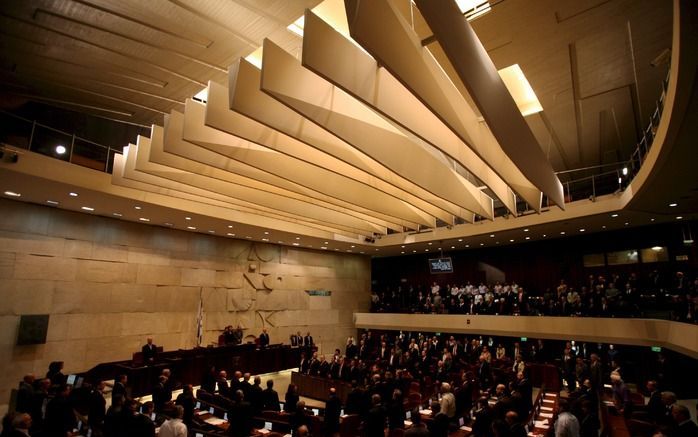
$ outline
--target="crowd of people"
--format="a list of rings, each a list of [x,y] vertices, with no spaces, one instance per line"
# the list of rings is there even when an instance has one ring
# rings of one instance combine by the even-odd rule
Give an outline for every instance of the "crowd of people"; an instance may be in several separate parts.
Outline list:
[[[408,417],[413,424],[404,434],[413,437],[444,437],[464,423],[472,427],[472,436],[523,437],[527,435],[534,403],[531,372],[537,365],[555,369],[566,395],[559,403],[559,415],[554,427],[579,437],[597,436],[600,427],[599,402],[605,395],[619,414],[653,424],[658,436],[678,437],[692,434],[696,428],[686,407],[676,403],[676,396],[668,390],[668,371],[661,355],[643,394],[650,402],[637,404],[624,380],[623,354],[611,345],[546,342],[540,340],[524,342],[488,337],[399,332],[377,334],[366,330],[358,339],[348,338],[344,352],[337,348],[329,358],[314,349],[311,335],[294,335],[297,347],[304,347],[298,367],[299,372],[351,385],[351,390],[343,402],[332,388],[324,410],[321,431],[294,384],[289,385],[282,402],[270,378],[262,389],[262,378],[237,370],[230,377],[225,370],[212,367],[203,376],[200,390],[195,394],[192,385],[176,383],[169,369],[162,369],[152,392],[152,400],[142,404],[128,396],[128,381],[125,375],[116,376],[111,393],[111,404],[107,410],[104,381],[95,385],[68,379],[62,372],[62,362],[52,363],[44,379],[27,375],[19,386],[15,411],[4,418],[1,437],[23,435],[54,437],[89,436],[99,437],[154,436],[157,426],[161,437],[183,437],[197,425],[196,403],[206,395],[215,396],[226,412],[230,425],[226,434],[236,437],[248,437],[253,430],[254,419],[266,411],[276,411],[287,416],[293,436],[335,436],[340,428],[340,411],[361,418],[361,434],[366,437],[384,437],[384,430],[403,428]],[[424,409],[430,410],[430,420],[421,421]],[[180,387],[183,392],[174,398],[173,392]],[[610,392],[604,393],[605,383],[611,384]],[[143,350],[154,348],[150,339]]]
[[[543,291],[525,288],[516,283],[473,284],[467,280],[463,285],[434,283],[430,286],[414,286],[403,284],[387,287],[382,291],[373,290],[371,310],[375,312],[439,313],[460,314],[559,316],[626,317],[641,317],[650,309],[655,315],[658,310],[665,310],[672,320],[690,323],[698,323],[696,312],[698,305],[698,278],[691,281],[681,272],[677,272],[672,283],[665,287],[661,286],[651,277],[644,281],[639,281],[637,275],[633,273],[624,278],[614,273],[608,280],[603,276],[590,275],[584,284],[572,286],[561,280],[557,286],[547,288]]]

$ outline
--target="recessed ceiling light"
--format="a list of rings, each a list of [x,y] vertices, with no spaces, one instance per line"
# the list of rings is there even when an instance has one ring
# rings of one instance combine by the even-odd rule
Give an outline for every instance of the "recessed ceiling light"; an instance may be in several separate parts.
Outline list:
[[[405,248],[405,245],[401,245],[401,248]]]
[[[655,221],[655,218],[651,218],[650,221],[653,222]]]
[[[436,249],[439,250],[439,251],[443,249],[440,247]]]
[[[602,225],[602,229],[606,229],[606,226],[604,225]]]
[[[349,247],[354,248],[355,248],[355,245],[352,245]]]
[[[213,230],[209,230],[206,232],[213,234],[216,232]]]
[[[495,236],[495,234],[490,234],[489,236],[490,238],[494,238]]]
[[[622,173],[625,177],[628,173],[628,169],[627,167],[623,167],[622,169]]]
[[[480,246],[484,246],[484,243],[480,243]]]
[[[428,252],[429,251],[428,247],[426,250],[425,248],[425,252]]]
[[[112,215],[116,217],[122,217],[122,214],[117,212],[114,212]]]
[[[235,234],[233,233],[228,233],[225,235],[230,236],[235,236]]]
[[[366,252],[361,251],[360,254],[364,254]]]
[[[21,195],[22,194],[12,191],[5,191],[4,194],[11,197],[20,197]]]
[[[168,222],[164,223],[165,226],[173,226],[173,224]]]
[[[683,219],[683,217],[681,216],[677,216],[676,219],[679,220]]]
[[[231,229],[233,228],[233,225],[228,225],[228,228]]]
[[[145,222],[149,222],[150,220],[150,219],[142,217],[140,218],[139,219],[139,220]]]
[[[560,233],[561,235],[565,235],[567,233],[565,231],[561,231]]]
[[[338,251],[339,251],[339,248],[336,248],[333,250]]]
[[[432,242],[428,242],[428,245],[432,245],[433,243]]]
[[[455,246],[451,246],[451,249],[455,249]]]
[[[246,236],[245,238],[249,239],[253,238],[251,236]]]
[[[466,244],[465,247],[468,248],[470,247],[469,244]]]
[[[413,249],[413,253],[416,253],[418,251],[414,250]]]
[[[377,249],[376,247],[375,251],[379,251],[378,247]]]
[[[527,236],[526,235],[525,240],[530,240],[530,238],[531,237]]]
[[[629,225],[629,222],[625,222],[624,225],[627,226]]]
[[[324,250],[328,249],[327,248],[326,246],[321,246],[320,248]]]
[[[72,192],[71,192],[68,194],[72,197],[78,197],[78,193]]]
[[[329,243],[326,241],[323,243],[326,245]]]
[[[671,203],[670,202],[669,207],[676,207],[677,205],[677,203]]]
[[[193,226],[187,226],[187,229],[194,230],[198,229],[197,228]]]
[[[350,249],[348,249],[345,251],[350,253],[353,251]],[[334,249],[337,250],[339,249]]]
[[[47,200],[46,203],[53,205],[58,205],[59,203],[59,202],[51,200]]]
[[[610,216],[613,218],[615,218],[619,216],[619,214],[615,213]]]
[[[66,153],[67,149],[62,145],[57,145],[55,149],[55,152],[60,155],[62,155]]]
[[[404,254],[406,252],[402,251],[401,250],[401,254]]]
[[[496,241],[497,246],[499,243],[499,241]]]
[[[579,232],[585,232],[585,228],[581,228],[580,227]]]
[[[522,231],[524,232],[529,232],[529,229],[527,228]]]
[[[185,217],[185,220],[191,220],[191,217]]]
[[[279,244],[283,244],[283,241],[282,240],[278,240],[277,243]]]
[[[266,235],[269,235],[269,232],[268,231],[264,231],[265,236]]]
[[[262,241],[268,242],[270,240],[267,238],[263,238]]]
[[[83,210],[88,211],[94,211],[94,208],[85,206],[84,206],[80,208]]]
[[[134,208],[137,210],[141,210],[143,208],[140,206],[135,206]]]
[[[543,234],[542,237],[547,237],[547,234]]]
[[[300,240],[300,237],[295,237],[296,240]]]
[[[463,241],[462,237],[461,239],[458,239],[458,242],[462,242]]]
[[[516,241],[513,239],[508,240],[511,242],[512,242]]]
[[[300,244],[295,242],[291,244],[295,245],[293,246],[299,246]]]

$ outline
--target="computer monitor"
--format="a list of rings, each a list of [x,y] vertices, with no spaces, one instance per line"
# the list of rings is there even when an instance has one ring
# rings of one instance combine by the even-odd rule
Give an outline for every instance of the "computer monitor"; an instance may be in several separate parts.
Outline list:
[[[152,414],[151,412],[150,419],[154,422],[156,419],[156,414],[154,411]]]
[[[214,411],[214,407],[210,407],[209,409],[209,413],[213,415],[215,410]]]
[[[313,409],[312,410],[313,414],[317,416],[319,415],[319,409],[315,408]]]
[[[73,374],[70,375],[69,374],[66,380],[66,384],[70,385],[74,385],[76,380],[76,378],[77,376]]]
[[[224,415],[223,419],[226,421],[228,421],[228,413],[226,413],[228,412],[224,413]]]
[[[204,434],[202,433],[197,433],[196,432],[195,437],[204,437]]]
[[[271,431],[272,431],[272,422],[265,422],[264,425],[264,429]]]
[[[465,421],[463,417],[460,417],[458,422],[460,427],[465,425]]]
[[[197,401],[195,407],[196,409],[200,409],[201,407],[201,402],[199,401]]]
[[[406,419],[409,420],[411,419],[411,411],[406,411]]]
[[[84,378],[82,377],[77,377],[77,378],[74,385],[75,388],[80,388],[82,385],[84,381]]]

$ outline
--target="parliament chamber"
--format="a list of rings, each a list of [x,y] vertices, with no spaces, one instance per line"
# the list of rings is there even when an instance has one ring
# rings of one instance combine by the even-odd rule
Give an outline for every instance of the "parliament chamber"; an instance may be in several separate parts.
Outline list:
[[[198,1],[31,0],[4,3],[1,10],[0,197],[0,435],[79,436],[299,437],[698,436],[698,254],[692,232],[698,227],[698,179],[695,140],[698,129],[698,3],[690,0],[322,0],[202,0]]]

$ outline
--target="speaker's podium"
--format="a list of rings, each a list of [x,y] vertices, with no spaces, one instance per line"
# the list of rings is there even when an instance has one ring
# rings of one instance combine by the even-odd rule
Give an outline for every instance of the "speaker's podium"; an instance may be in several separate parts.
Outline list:
[[[139,352],[134,352],[132,356],[132,366],[135,367],[141,367],[145,365],[143,354],[140,350]],[[161,346],[157,346],[156,349],[157,354],[159,355],[163,353],[163,347]]]

